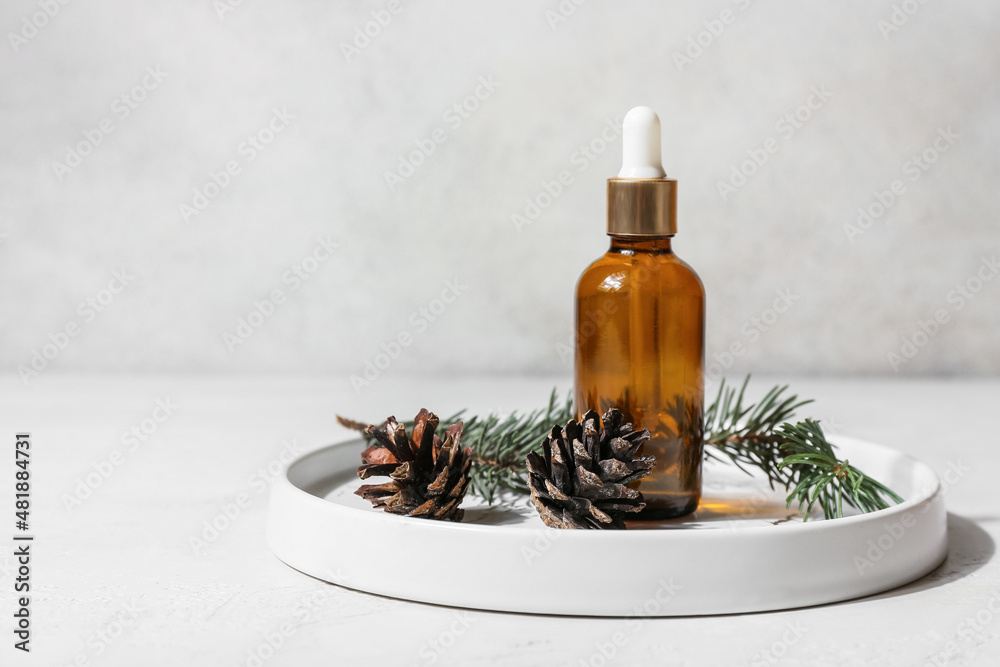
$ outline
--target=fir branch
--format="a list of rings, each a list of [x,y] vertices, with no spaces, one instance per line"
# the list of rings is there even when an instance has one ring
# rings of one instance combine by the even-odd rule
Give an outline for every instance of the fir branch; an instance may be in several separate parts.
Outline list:
[[[789,386],[775,386],[757,403],[744,406],[745,391],[750,378],[749,374],[738,391],[722,382],[715,400],[705,411],[705,456],[725,461],[714,449],[746,473],[752,474],[751,469],[762,470],[773,490],[778,485],[788,491],[786,507],[798,500],[798,508],[805,521],[816,504],[821,508],[826,519],[842,518],[844,502],[866,513],[889,507],[888,498],[901,503],[901,498],[893,491],[849,464],[847,460],[839,460],[817,421],[809,419],[794,424],[790,423],[797,409],[814,401],[799,399],[797,395],[786,395]]]
[[[850,465],[848,460],[839,460],[817,421],[806,419],[795,424],[785,423],[776,429],[776,434],[782,441],[779,448],[787,454],[778,465],[779,470],[789,472],[791,491],[787,498],[786,507],[798,500],[798,508],[805,522],[812,508],[818,504],[826,519],[843,517],[844,502],[866,513],[890,507],[887,497],[898,504],[904,500],[889,488]]]
[[[470,479],[472,490],[492,505],[498,491],[507,490],[519,493],[527,493],[525,461],[527,454],[539,448],[544,438],[555,424],[564,424],[574,417],[572,399],[570,395],[563,401],[559,400],[557,390],[553,388],[546,408],[525,413],[513,412],[504,418],[494,412],[483,418],[474,417],[465,422],[463,433],[463,443],[473,448],[473,463]]]
[[[777,485],[789,492],[785,504],[790,507],[795,500],[806,521],[810,510],[819,505],[827,519],[842,517],[844,502],[866,513],[888,507],[888,500],[903,502],[896,493],[836,456],[817,421],[809,419],[794,424],[790,423],[796,410],[812,402],[788,393],[788,386],[774,386],[759,402],[744,404],[749,374],[738,390],[723,381],[714,401],[705,409],[700,431],[697,424],[689,424],[687,436],[699,436],[704,432],[705,456],[723,461],[729,461],[748,474],[762,470],[773,490]],[[525,457],[536,450],[554,425],[562,425],[575,417],[571,396],[561,403],[554,388],[546,408],[524,413],[515,412],[505,417],[493,412],[484,417],[474,416],[464,421],[463,443],[473,448],[473,464],[470,475],[472,490],[492,505],[501,489],[527,494]],[[690,406],[680,397],[668,410],[679,426],[697,420]],[[338,422],[347,428],[364,432],[365,424],[337,416]],[[462,411],[441,422],[449,425],[463,418]]]
[[[546,408],[524,413],[513,412],[504,417],[495,412],[489,414],[484,417],[474,416],[464,421],[462,444],[473,449],[473,463],[470,473],[470,484],[473,492],[485,499],[490,505],[494,504],[498,492],[505,490],[521,493],[527,493],[526,477],[527,473],[525,461],[527,454],[537,449],[554,424],[564,424],[575,417],[571,395],[561,402],[554,387]],[[337,416],[338,423],[347,428],[363,432],[367,424]],[[440,420],[442,424],[451,424],[461,420],[465,411],[463,410],[448,418]],[[412,422],[404,422],[408,431],[412,428]]]
[[[799,399],[797,395],[786,395],[788,385],[772,387],[759,402],[744,405],[745,392],[751,376],[747,375],[739,391],[722,381],[716,397],[704,412],[705,455],[716,460],[725,460],[712,450],[717,450],[743,471],[751,474],[749,468],[759,469],[765,474],[772,489],[777,485],[787,488],[790,481],[790,473],[779,466],[782,456],[780,445],[783,438],[774,431],[781,424],[791,419],[797,409],[814,401]]]

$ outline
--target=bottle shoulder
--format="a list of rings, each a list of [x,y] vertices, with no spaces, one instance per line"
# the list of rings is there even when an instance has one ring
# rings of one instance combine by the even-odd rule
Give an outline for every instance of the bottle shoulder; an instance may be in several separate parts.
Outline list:
[[[675,255],[675,257],[679,271],[684,273],[688,279],[698,286],[699,290],[704,294],[704,285],[700,277],[692,266]]]
[[[577,294],[601,292],[610,293],[632,290],[643,286],[650,287],[656,286],[663,290],[682,290],[689,293],[704,296],[704,285],[695,270],[686,262],[672,252],[656,254],[648,253],[624,254],[616,252],[607,252],[588,266],[581,275],[577,285]]]

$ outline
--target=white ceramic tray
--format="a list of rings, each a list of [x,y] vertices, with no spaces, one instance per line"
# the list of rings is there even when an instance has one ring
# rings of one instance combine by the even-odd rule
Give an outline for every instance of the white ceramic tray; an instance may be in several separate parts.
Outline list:
[[[283,562],[311,576],[350,588],[402,599],[486,610],[592,616],[667,616],[739,613],[791,608],[851,599],[892,589],[926,575],[940,564],[946,555],[946,513],[937,475],[928,466],[887,447],[846,438],[834,438],[840,455],[900,493],[907,501],[883,511],[833,520],[803,522],[795,512],[785,509],[783,494],[725,464],[707,464],[702,504],[692,517],[655,523],[629,522],[626,532],[547,529],[524,498],[502,508],[487,508],[469,494],[462,524],[388,515],[352,493],[361,483],[355,473],[364,445],[360,439],[323,448],[294,461],[272,487],[267,533],[270,548]]]

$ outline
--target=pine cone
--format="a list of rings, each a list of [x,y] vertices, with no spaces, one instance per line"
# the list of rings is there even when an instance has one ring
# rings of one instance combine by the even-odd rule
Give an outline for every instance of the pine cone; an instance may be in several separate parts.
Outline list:
[[[563,428],[555,426],[543,442],[543,454],[531,453],[527,456],[531,500],[546,525],[557,528],[624,529],[624,515],[642,510],[645,505],[640,492],[625,485],[648,475],[656,462],[653,456],[635,457],[636,450],[651,436],[648,430],[635,431],[630,423],[623,424],[623,414],[617,409],[611,409],[600,420],[597,411],[589,410],[580,422],[571,421]],[[604,430],[598,431],[602,420]]]
[[[383,446],[373,445],[362,453],[362,464],[356,472],[361,479],[377,476],[391,476],[392,482],[362,485],[355,493],[390,513],[443,520],[460,521],[464,512],[459,508],[469,483],[469,473],[471,462],[471,448],[462,449],[460,445],[463,423],[459,421],[448,428],[444,442],[435,434],[440,418],[422,408],[414,420],[411,439],[407,437],[405,427],[392,417],[387,418],[383,429],[370,424],[365,431]]]

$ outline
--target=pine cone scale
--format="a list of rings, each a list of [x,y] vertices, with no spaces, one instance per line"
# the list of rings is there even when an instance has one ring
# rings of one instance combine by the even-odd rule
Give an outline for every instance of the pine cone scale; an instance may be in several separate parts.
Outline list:
[[[413,462],[407,462],[398,465],[390,474],[391,477],[398,482],[409,483],[413,483],[416,479],[415,468],[410,464]]]
[[[400,462],[405,462],[412,461],[415,457],[403,425],[396,422],[395,418],[389,418],[392,420],[387,423],[387,427],[392,430],[392,436],[396,449],[396,455]]]
[[[378,498],[390,496],[396,493],[398,489],[397,485],[393,482],[381,484],[374,484],[362,485],[356,493],[359,495],[363,495],[367,498]]]
[[[634,457],[634,453],[651,436],[647,430],[636,431],[624,419],[620,411],[613,409],[601,417],[593,410],[588,411],[580,422],[570,421],[564,428],[553,427],[543,444],[542,452],[527,455],[528,481],[532,502],[544,522],[551,527],[586,529],[623,529],[625,515],[641,510],[645,504],[639,491],[630,488],[626,485],[649,474],[656,460],[652,457]]]
[[[394,417],[387,418],[383,428],[371,425],[365,430],[383,446],[368,447],[362,455],[362,464],[357,471],[359,478],[388,475],[392,481],[376,485],[370,484],[362,485],[355,493],[371,502],[374,507],[396,514],[456,521],[462,520],[463,511],[459,508],[468,487],[471,462],[471,449],[461,447],[462,422],[449,426],[444,442],[435,433],[440,421],[436,415],[422,408],[415,419],[411,437],[407,436],[405,426],[397,422]]]
[[[425,409],[421,409],[415,420],[412,436],[417,448],[416,456],[420,466],[425,469],[433,465],[435,432],[439,424],[439,418]]]
[[[394,470],[395,470],[398,464],[392,463],[387,464],[364,464],[358,468],[358,476],[362,479],[367,479],[373,476],[384,476],[388,475]]]
[[[446,489],[448,480],[451,472],[447,469],[444,469],[431,484],[428,485],[427,490],[430,495],[440,495]]]

